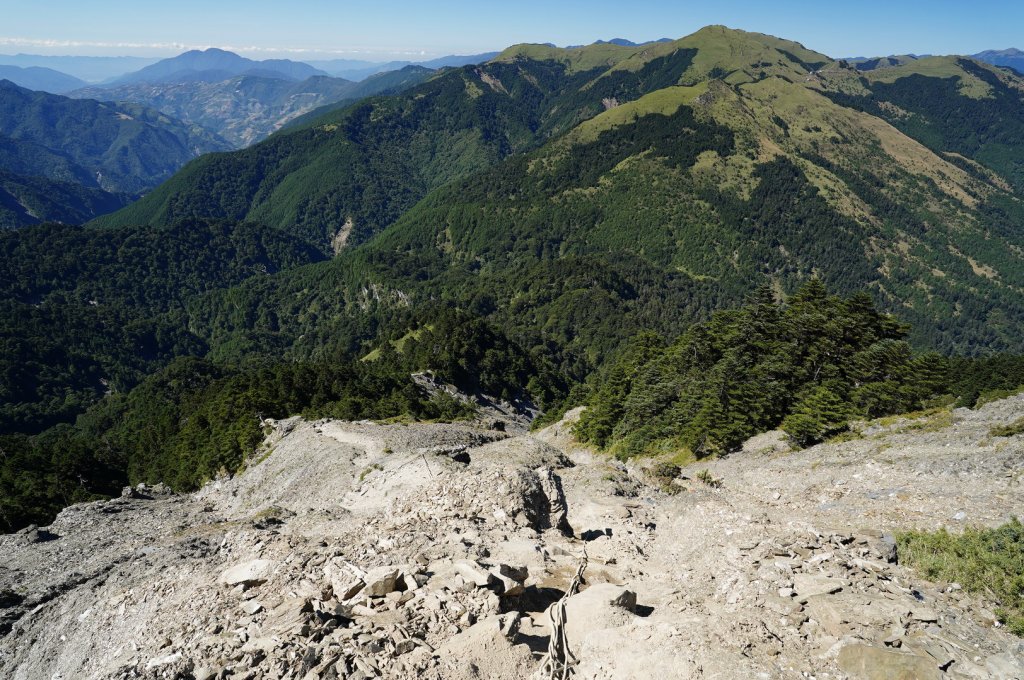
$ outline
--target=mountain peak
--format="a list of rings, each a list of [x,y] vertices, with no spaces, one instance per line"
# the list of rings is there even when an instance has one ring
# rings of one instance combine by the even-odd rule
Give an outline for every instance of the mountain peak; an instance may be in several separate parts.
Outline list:
[[[43,67],[22,67],[6,65],[0,65],[0,78],[8,79],[23,87],[33,90],[39,90],[56,94],[62,94],[83,86],[85,82],[67,74],[51,69]]]
[[[985,55],[1009,57],[1024,57],[1024,51],[1016,48],[1008,48],[1001,50],[987,50],[978,54],[981,55]]]
[[[315,75],[329,75],[305,63],[282,59],[259,61],[246,58],[228,50],[212,47],[204,50],[191,50],[156,63],[118,79],[112,85],[119,85],[144,82],[155,83],[195,81],[219,82],[236,76],[254,73],[290,80],[300,81]]]
[[[1012,68],[1018,72],[1024,74],[1024,52],[1016,48],[1010,48],[1003,50],[989,50],[973,55],[973,58],[996,66]]]

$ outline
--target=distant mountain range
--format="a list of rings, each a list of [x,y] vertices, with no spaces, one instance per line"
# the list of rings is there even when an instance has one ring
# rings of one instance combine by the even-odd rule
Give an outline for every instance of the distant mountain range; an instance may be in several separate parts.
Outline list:
[[[613,45],[623,47],[638,47],[646,45],[652,45],[660,43],[664,43],[673,42],[672,39],[664,38],[639,43],[623,38],[614,38],[610,40],[598,40],[593,43],[595,45]],[[578,49],[587,45],[575,45],[566,47],[565,49]]]
[[[1021,73],[1024,73],[1024,51],[1014,48],[1002,50],[988,50],[972,56],[977,59],[994,65],[1010,67]]]
[[[108,81],[158,62],[160,58],[125,56],[112,57],[92,56],[60,56],[17,54],[15,55],[0,55],[0,64],[24,67],[40,67],[52,69],[90,83],[96,83]]]
[[[85,81],[70,75],[45,67],[24,67],[5,65],[0,65],[0,79],[6,79],[22,87],[33,90],[39,90],[56,94],[61,94],[86,86]]]
[[[117,104],[70,98],[26,89],[6,80],[0,81],[0,221],[0,226],[9,227],[44,221],[81,222],[124,205],[131,198],[163,182],[188,161],[206,152],[228,149],[227,143],[198,126],[184,124],[152,109],[135,104]]]
[[[1024,51],[1014,48],[1003,50],[987,50],[970,56],[974,59],[997,66],[1012,68],[1020,73],[1024,74]],[[923,55],[907,54],[873,58],[859,57],[852,58],[845,60],[856,66],[857,70],[868,71],[888,67],[899,66],[922,59],[928,58],[932,55]]]
[[[233,77],[245,75],[261,77],[280,78],[293,81],[300,81],[316,76],[330,75],[305,63],[282,59],[255,61],[221,49],[211,48],[206,50],[192,50],[172,58],[162,60],[133,73],[121,77],[110,84],[114,86],[141,83],[175,83],[195,81],[204,82],[220,82]]]
[[[243,75],[216,82],[193,80],[182,82],[133,83],[110,87],[93,86],[69,93],[73,97],[136,103],[153,108],[187,123],[198,125],[220,136],[236,148],[242,148],[264,138],[290,119],[346,96],[357,84],[341,79],[317,76],[298,82],[281,78]]]
[[[433,73],[429,68],[408,67],[404,70],[380,74],[358,83],[339,78],[316,76],[297,82],[285,78],[247,75],[233,77],[220,82],[189,80],[178,82],[124,84],[116,87],[89,87],[70,93],[71,97],[132,102],[156,109],[174,118],[200,126],[218,135],[236,148],[246,147],[266,137],[292,120],[326,106],[335,106],[371,95],[395,92],[423,81]]]
[[[497,56],[499,52],[489,52],[473,55],[451,55],[420,62],[402,61],[380,62],[374,62],[346,59],[310,61],[308,63],[329,73],[334,76],[356,81],[381,73],[399,70],[408,66],[417,66],[429,69],[438,69],[448,67],[459,67],[467,65],[484,63]]]
[[[299,82],[315,75],[338,77],[354,81],[359,81],[376,74],[399,70],[411,65],[434,69],[486,62],[499,52],[490,52],[472,55],[450,55],[419,62],[407,61],[379,62],[355,59],[312,60],[307,62],[284,60],[250,60],[228,51],[219,49],[209,49],[202,51],[195,50],[167,59],[135,57],[96,57],[28,55],[0,55],[0,65],[47,68],[78,79],[84,82],[58,92],[41,87],[36,88],[60,94],[88,84],[113,86],[141,82],[167,82],[202,79],[208,82],[223,81],[235,76],[246,75],[283,78]],[[8,79],[18,82],[15,78],[8,75]]]

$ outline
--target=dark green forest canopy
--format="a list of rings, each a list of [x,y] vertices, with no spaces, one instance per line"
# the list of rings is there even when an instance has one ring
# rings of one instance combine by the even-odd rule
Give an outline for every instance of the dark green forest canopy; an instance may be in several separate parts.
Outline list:
[[[282,232],[248,224],[218,223],[192,220],[168,227],[152,227],[101,231],[61,225],[42,225],[0,235],[0,416],[0,434],[16,432],[34,433],[59,422],[68,422],[106,391],[126,392],[148,374],[178,356],[205,354],[209,345],[190,329],[184,306],[194,296],[256,276],[268,276],[279,270],[322,259],[317,250]]]
[[[952,393],[970,406],[982,390],[1022,385],[1024,362],[1019,356],[976,361],[952,360],[936,354],[914,354],[904,339],[908,329],[892,317],[879,312],[869,296],[860,293],[847,298],[829,295],[820,280],[811,280],[783,304],[775,301],[769,287],[762,287],[742,309],[715,312],[709,321],[696,325],[666,346],[653,335],[640,335],[598,383],[576,430],[580,438],[623,455],[685,448],[700,457],[733,450],[752,435],[781,426],[798,446],[809,445],[842,431],[852,418],[873,418],[920,409],[931,398]]]

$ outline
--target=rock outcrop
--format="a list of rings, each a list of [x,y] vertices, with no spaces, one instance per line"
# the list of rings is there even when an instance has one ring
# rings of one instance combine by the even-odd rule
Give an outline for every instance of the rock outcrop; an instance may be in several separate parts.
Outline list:
[[[1001,523],[1024,505],[1020,438],[991,441],[989,429],[1024,414],[1024,398],[1012,398],[928,428],[911,421],[867,424],[861,439],[789,453],[755,442],[747,451],[688,470],[670,486],[650,483],[640,463],[623,465],[581,449],[569,440],[566,422],[534,436],[468,426],[281,421],[262,460],[240,475],[184,496],[136,488],[116,499],[67,508],[52,525],[0,538],[0,676],[17,680],[44,678],[315,679],[348,678],[525,678],[538,673],[550,639],[547,610],[564,596],[584,554],[589,557],[580,592],[564,601],[566,636],[582,678],[1005,678],[1024,677],[1024,642],[998,628],[991,604],[950,584],[929,583],[899,562],[893,533],[905,528]],[[719,487],[700,482],[695,472],[706,468]]]

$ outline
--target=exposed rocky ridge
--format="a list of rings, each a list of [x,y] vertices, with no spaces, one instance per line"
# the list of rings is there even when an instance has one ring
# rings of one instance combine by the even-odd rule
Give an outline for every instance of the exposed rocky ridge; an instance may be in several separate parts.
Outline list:
[[[567,645],[578,658],[577,678],[718,677],[1019,677],[1024,675],[1024,642],[995,627],[990,604],[950,585],[925,582],[895,560],[892,530],[1001,523],[1023,506],[1021,438],[990,438],[989,430],[1024,413],[1024,396],[979,408],[925,419],[865,424],[862,439],[787,454],[770,435],[751,442],[747,452],[690,469],[674,480],[658,479],[647,464],[619,465],[572,444],[566,421],[533,436],[463,425],[381,425],[292,419],[275,423],[261,460],[233,479],[219,480],[193,495],[171,495],[160,489],[129,489],[121,499],[67,508],[51,526],[0,538],[0,673],[10,678],[522,678],[537,673],[551,633],[544,611],[568,589],[585,550],[589,558],[581,593],[565,601]],[[721,487],[698,481],[696,472],[706,468]]]

